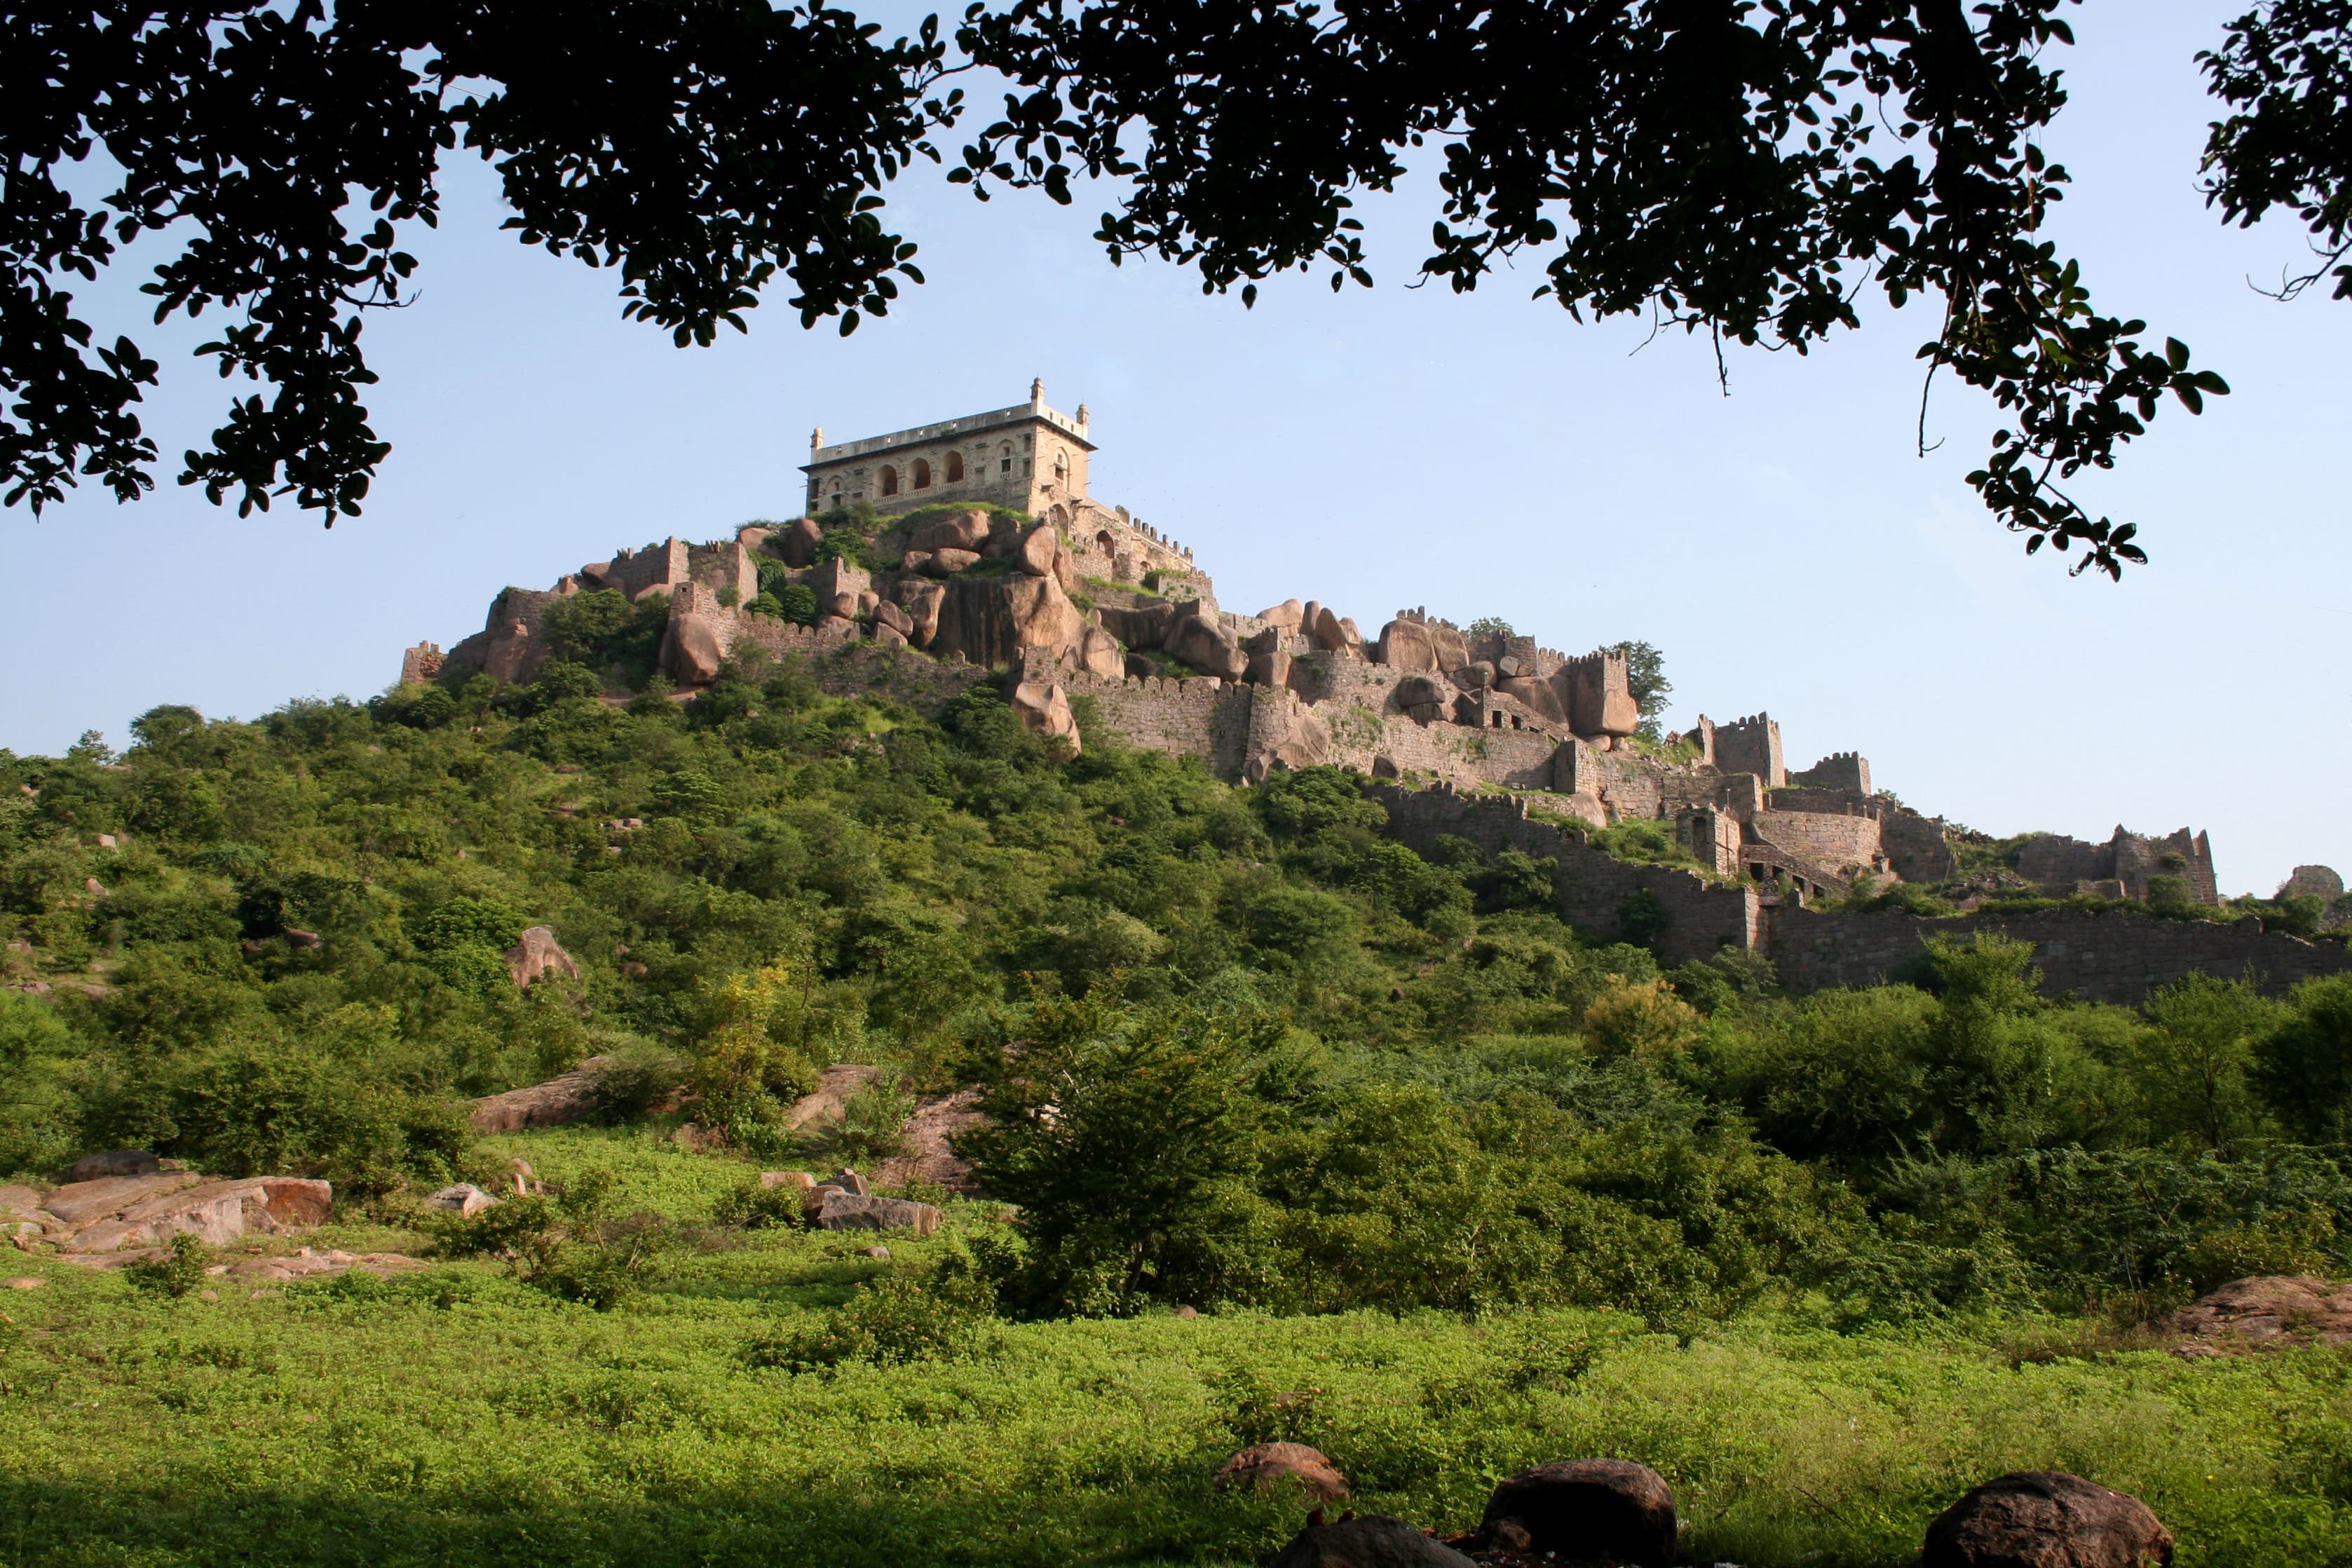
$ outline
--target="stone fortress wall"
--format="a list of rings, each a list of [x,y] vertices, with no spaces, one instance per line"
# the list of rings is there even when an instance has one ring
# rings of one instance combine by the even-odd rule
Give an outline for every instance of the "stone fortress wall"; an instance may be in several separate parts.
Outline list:
[[[1805,904],[1858,883],[1944,882],[1958,870],[1945,825],[1874,791],[1867,758],[1843,750],[1791,771],[1779,723],[1764,712],[1644,742],[1624,656],[1608,648],[1573,656],[1515,633],[1469,632],[1418,609],[1400,610],[1371,635],[1326,604],[1291,600],[1250,615],[1223,610],[1189,549],[1087,492],[1089,419],[1046,407],[1039,382],[1028,403],[815,450],[807,468],[813,507],[837,493],[874,503],[905,565],[882,573],[812,559],[821,531],[809,518],[698,546],[675,538],[584,566],[546,591],[507,589],[480,632],[447,651],[424,643],[404,654],[402,679],[529,681],[546,656],[540,619],[558,597],[600,589],[668,599],[661,666],[688,695],[710,682],[739,644],[807,658],[829,691],[881,691],[930,711],[978,680],[1003,680],[1024,723],[1078,746],[1073,699],[1083,697],[1126,742],[1198,758],[1218,776],[1255,781],[1274,769],[1334,763],[1382,779],[1394,831],[1412,843],[1453,831],[1491,849],[1507,841],[1559,861],[1561,913],[1580,928],[1612,931],[1622,898],[1645,889],[1671,914],[1667,951],[1702,957],[1725,943],[1786,956],[1790,985],[1840,984],[1914,956],[1922,927],[1906,915],[1820,915]],[[2199,901],[2219,903],[2209,840],[2184,829],[2160,840],[2118,831],[2106,845],[2040,838],[2018,858],[2023,877],[2053,894],[2085,889],[2143,896],[2151,876],[2179,875]],[[2129,952],[2225,958],[2210,926],[2142,921],[2166,928],[2149,939],[2067,936],[2051,984],[2105,998],[2131,989]],[[1583,842],[1580,831],[1636,821],[1664,823],[1716,879],[1617,861]],[[748,612],[764,558],[815,591],[821,618],[809,628]],[[1037,520],[932,506],[955,500],[994,500]],[[2331,949],[2273,963],[2281,975],[2324,970]],[[898,488],[874,497],[887,466]]]

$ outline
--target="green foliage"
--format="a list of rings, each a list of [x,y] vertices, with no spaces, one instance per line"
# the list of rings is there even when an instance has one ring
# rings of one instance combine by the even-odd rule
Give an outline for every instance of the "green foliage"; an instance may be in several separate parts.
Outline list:
[[[2290,1014],[2255,1046],[2256,1071],[2261,1089],[2273,1112],[2301,1136],[2314,1143],[2352,1144],[2352,977],[2334,977],[2303,982],[2290,996]]]
[[[124,1266],[123,1274],[135,1289],[176,1299],[188,1297],[205,1287],[213,1252],[197,1236],[183,1232],[172,1235],[160,1258],[142,1258]]]
[[[832,1369],[852,1362],[885,1366],[971,1359],[987,1349],[995,1295],[987,1280],[967,1269],[942,1269],[927,1277],[892,1272],[861,1285],[853,1300],[832,1311],[816,1325],[776,1330],[752,1340],[743,1354],[748,1364],[804,1373]]]
[[[0,988],[0,1176],[45,1172],[71,1159],[76,1155],[69,1112],[74,1103],[67,1080],[78,1053],[76,1038],[49,1008],[19,992]]]
[[[780,613],[786,621],[798,625],[813,625],[817,618],[819,608],[814,588],[804,583],[787,583],[778,590],[776,595]]]

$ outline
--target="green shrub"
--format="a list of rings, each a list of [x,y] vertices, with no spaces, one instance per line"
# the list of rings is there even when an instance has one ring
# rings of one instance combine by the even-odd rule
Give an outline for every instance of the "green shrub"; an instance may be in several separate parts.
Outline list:
[[[172,1235],[161,1258],[141,1259],[124,1266],[123,1275],[135,1289],[176,1299],[184,1298],[205,1287],[212,1251],[196,1236],[184,1232]]]
[[[829,1369],[851,1361],[884,1365],[968,1359],[985,1350],[995,1295],[987,1281],[974,1271],[942,1269],[928,1277],[894,1273],[863,1284],[851,1301],[827,1313],[818,1325],[773,1331],[752,1341],[743,1353],[750,1364],[803,1373]]]

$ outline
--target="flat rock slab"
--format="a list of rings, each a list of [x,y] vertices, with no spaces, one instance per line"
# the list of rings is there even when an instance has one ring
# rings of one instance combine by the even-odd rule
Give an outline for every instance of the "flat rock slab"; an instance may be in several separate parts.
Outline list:
[[[2315,1276],[2269,1276],[2245,1279],[2228,1283],[2155,1325],[2160,1333],[2185,1336],[2187,1342],[2175,1350],[2214,1354],[2263,1347],[2352,1344],[2352,1282],[2329,1281]]]
[[[47,1196],[49,1211],[72,1226],[71,1233],[57,1239],[61,1253],[89,1254],[152,1245],[184,1232],[215,1247],[251,1234],[279,1234],[293,1227],[320,1224],[330,1216],[332,1194],[331,1183],[307,1178],[269,1176],[236,1179],[209,1179],[188,1172],[152,1176],[110,1178],[62,1187]]]
[[[835,1189],[824,1196],[814,1218],[818,1228],[829,1230],[877,1230],[909,1229],[919,1236],[929,1236],[937,1230],[944,1217],[935,1206],[908,1200],[857,1195]]]
[[[508,1133],[538,1126],[562,1125],[584,1120],[594,1114],[600,1104],[599,1080],[610,1058],[592,1058],[576,1069],[553,1079],[471,1102],[469,1127],[478,1134]]]

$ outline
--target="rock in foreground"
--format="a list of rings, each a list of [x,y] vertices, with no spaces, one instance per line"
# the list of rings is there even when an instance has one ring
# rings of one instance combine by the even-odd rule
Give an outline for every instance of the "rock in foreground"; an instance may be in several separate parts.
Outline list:
[[[1273,1561],[1272,1568],[1476,1568],[1473,1560],[1402,1521],[1378,1515],[1363,1515],[1329,1524],[1312,1522],[1289,1542]]]
[[[2159,1333],[2186,1337],[2174,1353],[2215,1354],[2230,1349],[2352,1344],[2352,1282],[2328,1281],[2315,1276],[2263,1276],[2236,1281],[2222,1286],[2155,1325]]]
[[[1568,1560],[1633,1564],[1641,1568],[1670,1568],[1676,1549],[1677,1518],[1674,1494],[1662,1477],[1649,1468],[1621,1459],[1594,1458],[1542,1465],[1511,1477],[1497,1485],[1486,1510],[1479,1533],[1480,1545],[1507,1544],[1515,1550]]]
[[[1336,1501],[1349,1497],[1348,1480],[1323,1453],[1308,1445],[1285,1442],[1257,1444],[1236,1452],[1217,1470],[1213,1482],[1221,1490],[1247,1487],[1268,1490],[1287,1479],[1296,1480],[1306,1494],[1319,1502]]]
[[[2149,1509],[2137,1499],[2063,1472],[2020,1472],[2002,1476],[1975,1488],[1929,1524],[1926,1538],[1921,1568],[2160,1568],[2172,1561],[2173,1538]]]

